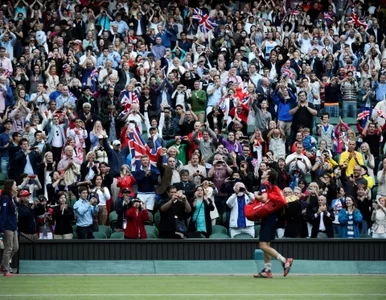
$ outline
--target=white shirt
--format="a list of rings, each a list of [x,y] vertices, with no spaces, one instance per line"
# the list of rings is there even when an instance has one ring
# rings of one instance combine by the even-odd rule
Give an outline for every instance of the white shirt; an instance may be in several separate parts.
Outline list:
[[[30,159],[28,154],[26,157],[26,164],[24,168],[24,171],[23,172],[29,175],[33,175],[34,173],[34,171],[31,164]]]
[[[54,128],[54,135],[52,141],[52,146],[59,148],[59,147],[63,147],[63,143],[61,135],[61,131],[59,127],[60,126],[54,125],[51,126]]]
[[[143,34],[141,26],[142,19],[140,19],[139,21],[138,19],[138,24],[136,34],[136,36],[142,36]]]

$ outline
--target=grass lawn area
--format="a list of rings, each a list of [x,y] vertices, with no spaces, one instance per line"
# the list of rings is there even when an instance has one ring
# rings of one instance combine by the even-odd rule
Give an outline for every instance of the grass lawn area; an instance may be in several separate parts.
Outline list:
[[[185,299],[230,299],[234,300],[243,299],[346,299],[386,299],[386,276],[298,276],[289,274],[287,279],[275,273],[276,277],[272,279],[255,279],[251,276],[142,276],[36,276],[16,276],[12,278],[0,277],[0,299],[94,299]]]

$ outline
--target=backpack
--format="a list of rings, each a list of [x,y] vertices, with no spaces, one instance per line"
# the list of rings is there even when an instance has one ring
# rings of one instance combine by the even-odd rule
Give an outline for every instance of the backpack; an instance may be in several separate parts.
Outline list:
[[[278,211],[287,205],[287,202],[284,195],[282,191],[279,187],[275,185],[270,185],[267,191],[268,197],[268,201],[264,203],[254,199],[254,201],[246,205],[244,209],[246,218],[251,221],[256,221],[264,218]]]

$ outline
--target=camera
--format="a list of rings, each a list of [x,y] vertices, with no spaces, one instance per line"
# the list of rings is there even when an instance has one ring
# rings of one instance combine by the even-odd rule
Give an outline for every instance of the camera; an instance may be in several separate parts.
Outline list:
[[[89,194],[89,195],[88,199],[91,205],[95,206],[99,204],[99,198],[97,194],[96,193],[93,193]]]
[[[239,190],[239,192],[245,192],[245,188],[244,187],[240,187]]]

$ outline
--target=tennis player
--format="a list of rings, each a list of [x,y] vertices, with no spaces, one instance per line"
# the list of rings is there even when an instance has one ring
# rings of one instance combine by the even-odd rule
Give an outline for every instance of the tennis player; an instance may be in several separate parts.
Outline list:
[[[256,278],[272,278],[271,263],[271,257],[275,258],[282,263],[284,270],[283,277],[287,276],[290,270],[293,260],[292,258],[285,258],[273,248],[270,246],[270,242],[275,239],[276,225],[278,218],[278,212],[275,212],[266,217],[262,219],[259,237],[259,245],[260,249],[264,252],[264,263],[265,261],[264,269],[259,273],[253,276]],[[262,182],[260,192],[261,193],[255,192],[255,198],[259,201],[263,202],[267,202],[269,198],[269,195],[272,190],[273,186],[276,185],[278,174],[275,170],[271,169],[264,171],[261,178]]]

